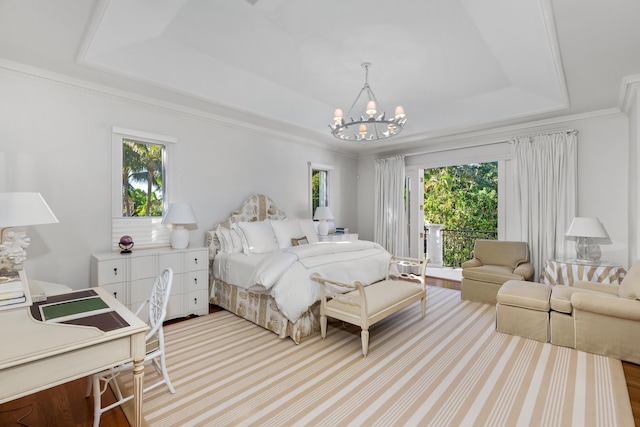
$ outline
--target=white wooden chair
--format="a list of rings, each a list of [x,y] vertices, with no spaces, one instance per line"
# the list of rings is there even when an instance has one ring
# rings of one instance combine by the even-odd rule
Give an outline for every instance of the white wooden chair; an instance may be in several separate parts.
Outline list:
[[[162,376],[161,380],[144,388],[143,392],[149,391],[165,383],[171,394],[176,392],[169,378],[166,367],[163,328],[163,322],[166,316],[167,307],[173,279],[173,269],[167,268],[155,280],[150,298],[143,302],[134,314],[139,315],[145,306],[149,306],[148,310],[150,331],[146,335],[147,352],[143,361],[152,363],[158,373]],[[133,371],[133,363],[129,362],[95,374],[88,378],[87,398],[93,388],[94,412],[94,427],[99,427],[101,414],[132,399],[134,395],[123,397],[116,378],[121,372]],[[112,385],[117,401],[105,407],[101,407],[101,396],[113,379]]]
[[[322,285],[322,291],[320,311],[321,334],[322,338],[326,338],[328,317],[340,320],[361,327],[362,352],[364,357],[368,355],[369,332],[370,326],[409,305],[420,300],[422,304],[422,319],[426,314],[426,285],[425,280],[426,268],[429,260],[392,256],[389,262],[386,279],[366,286],[357,281],[349,284],[321,277],[316,272],[310,277]],[[346,289],[354,289],[346,293],[341,293]]]

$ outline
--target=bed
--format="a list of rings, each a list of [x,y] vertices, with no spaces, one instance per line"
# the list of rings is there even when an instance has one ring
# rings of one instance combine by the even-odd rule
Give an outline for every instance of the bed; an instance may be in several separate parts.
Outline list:
[[[390,254],[378,244],[366,241],[318,242],[316,231],[312,219],[289,219],[268,196],[258,194],[247,198],[238,210],[206,232],[205,237],[210,257],[210,302],[273,332],[281,338],[290,337],[296,343],[320,330],[319,302],[321,291],[319,284],[310,279],[311,274],[316,273],[347,283],[358,280],[367,285],[385,278]]]

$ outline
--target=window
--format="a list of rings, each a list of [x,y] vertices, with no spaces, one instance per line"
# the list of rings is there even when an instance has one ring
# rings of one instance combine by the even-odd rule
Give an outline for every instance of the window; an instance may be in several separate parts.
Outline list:
[[[309,163],[310,177],[310,201],[311,215],[312,217],[317,207],[321,206],[324,207],[329,207],[329,201],[330,189],[329,172],[334,168],[331,166]]]
[[[168,205],[172,174],[169,168],[172,155],[176,141],[175,138],[132,130],[114,127],[112,141],[112,181],[112,241],[113,249],[117,249],[117,243],[122,235],[132,235],[136,247],[146,247],[161,246],[169,243],[169,228],[161,223],[163,213]]]
[[[126,217],[137,216],[163,216],[164,178],[166,174],[164,167],[166,150],[164,145],[141,142],[127,139],[123,139],[122,180],[123,184],[122,191],[122,216]]]

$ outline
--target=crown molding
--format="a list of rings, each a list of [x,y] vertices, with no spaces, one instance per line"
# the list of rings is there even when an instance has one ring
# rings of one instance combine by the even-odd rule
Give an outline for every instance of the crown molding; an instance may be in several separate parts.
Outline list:
[[[40,80],[50,84],[65,86],[72,89],[110,98],[137,105],[159,109],[163,111],[208,121],[220,126],[232,128],[252,133],[330,152],[349,158],[357,158],[358,154],[353,151],[340,149],[315,139],[295,134],[300,129],[288,129],[294,127],[285,123],[279,123],[270,118],[272,123],[282,126],[282,130],[262,126],[246,121],[235,119],[221,115],[143,95],[137,94],[47,70],[0,58],[0,71],[7,74]]]
[[[603,117],[619,115],[623,113],[617,108],[611,108],[591,112],[529,122],[525,123],[469,132],[446,136],[442,136],[423,140],[419,143],[404,146],[384,152],[373,152],[367,153],[366,157],[384,157],[401,153],[411,156],[419,155],[443,151],[461,149],[506,142],[515,137],[531,134],[564,131],[579,124],[580,121],[590,120]]]
[[[635,75],[627,76],[622,79],[621,88],[619,98],[618,105],[621,111],[628,115],[637,97],[638,92],[640,89],[640,73]]]

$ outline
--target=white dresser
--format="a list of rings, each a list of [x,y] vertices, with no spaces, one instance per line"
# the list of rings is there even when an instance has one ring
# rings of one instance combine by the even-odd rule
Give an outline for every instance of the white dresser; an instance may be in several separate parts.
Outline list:
[[[174,273],[170,299],[168,305],[166,319],[184,317],[192,314],[199,315],[208,314],[208,252],[206,248],[197,248],[177,249],[167,248],[136,250],[129,254],[121,254],[117,252],[94,254],[91,258],[91,285],[102,287],[134,312],[141,303],[150,296],[153,284],[157,276],[166,268],[172,268]]]

